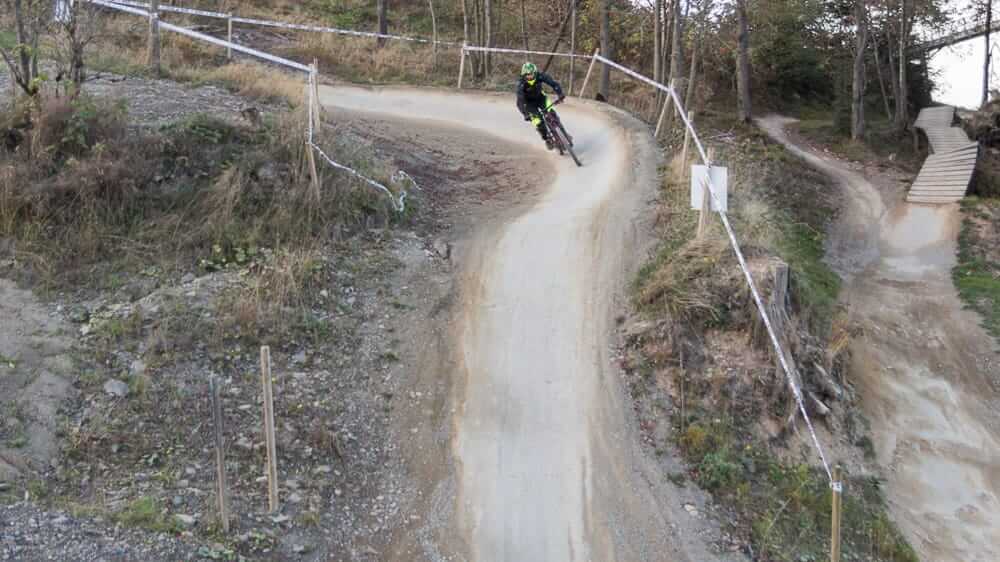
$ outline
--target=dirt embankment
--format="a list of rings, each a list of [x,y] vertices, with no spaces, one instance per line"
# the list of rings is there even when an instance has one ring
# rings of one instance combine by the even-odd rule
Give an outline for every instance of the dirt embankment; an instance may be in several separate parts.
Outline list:
[[[985,562],[996,559],[996,546],[1000,541],[1000,489],[997,484],[1000,467],[1000,442],[995,438],[1000,427],[1000,368],[996,346],[974,313],[964,308],[952,282],[959,218],[958,205],[936,206],[909,205],[903,201],[905,183],[874,168],[858,169],[796,145],[781,130],[786,121],[770,119],[768,132],[819,168],[839,179],[852,211],[843,214],[835,231],[840,241],[832,246],[829,258],[853,278],[843,291],[843,300],[863,334],[852,343],[851,377],[860,392],[862,407],[871,425],[877,459],[888,483],[886,489],[893,516],[923,559],[947,562]]]

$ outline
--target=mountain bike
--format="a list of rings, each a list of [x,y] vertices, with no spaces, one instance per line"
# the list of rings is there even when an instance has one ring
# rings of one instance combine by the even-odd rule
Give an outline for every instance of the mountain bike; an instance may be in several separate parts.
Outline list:
[[[554,106],[564,101],[560,99],[556,101],[548,104],[543,114],[543,120],[549,136],[561,156],[568,152],[578,167],[583,165],[573,149],[574,145],[573,140],[566,130],[554,108]]]

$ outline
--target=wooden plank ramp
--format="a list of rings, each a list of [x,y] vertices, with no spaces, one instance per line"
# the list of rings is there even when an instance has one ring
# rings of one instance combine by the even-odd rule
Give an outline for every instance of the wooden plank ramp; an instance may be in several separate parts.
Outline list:
[[[965,195],[972,178],[978,155],[978,143],[970,141],[964,131],[959,127],[951,126],[954,120],[955,108],[951,106],[923,108],[914,125],[924,131],[929,141],[932,154],[927,158],[908,194],[907,201],[915,203],[936,204],[952,203],[961,200]]]

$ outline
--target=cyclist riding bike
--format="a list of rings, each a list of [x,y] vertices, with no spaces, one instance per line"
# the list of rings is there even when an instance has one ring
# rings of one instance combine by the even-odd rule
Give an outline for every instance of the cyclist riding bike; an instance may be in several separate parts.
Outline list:
[[[545,142],[548,149],[552,150],[554,145],[543,122],[542,113],[552,107],[542,88],[543,84],[548,84],[558,97],[557,103],[563,100],[565,96],[559,83],[546,74],[538,71],[536,65],[527,61],[521,68],[520,79],[517,86],[517,106],[526,121],[531,121],[542,138]]]

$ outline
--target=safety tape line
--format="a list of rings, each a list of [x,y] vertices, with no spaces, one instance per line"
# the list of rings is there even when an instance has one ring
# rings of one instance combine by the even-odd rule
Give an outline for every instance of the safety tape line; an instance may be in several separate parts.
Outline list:
[[[159,4],[158,11],[181,13],[223,19],[227,19],[232,15],[230,14],[186,8],[164,4]],[[147,9],[151,9],[151,4],[129,0],[112,0],[113,3],[123,5]]]
[[[465,46],[464,50],[469,51],[492,52],[505,53],[542,55],[589,59],[594,57],[590,55],[567,53],[560,53],[526,50],[489,47],[471,46]]]
[[[311,67],[261,51],[247,47],[179,26],[160,21],[159,26],[164,29],[195,38],[266,60],[308,73],[311,72]],[[150,12],[104,0],[86,0],[91,3],[145,17],[150,17]]]
[[[717,188],[713,185],[710,174],[706,183],[714,205],[726,231],[733,249],[769,336],[794,397],[807,426],[824,468],[831,483],[835,481],[824,451],[819,441],[812,422],[807,413],[801,389],[796,385],[792,370],[787,361],[785,353],[776,334],[755,282],[749,269],[733,228],[717,194]],[[688,118],[680,99],[674,88],[666,86],[597,54],[597,60],[670,95],[686,127],[690,132],[704,164],[711,168],[711,164],[696,131]]]
[[[297,24],[275,21],[240,17],[230,14],[190,9],[167,5],[159,5],[159,11],[182,13],[230,20],[234,23],[243,23],[255,25],[307,31],[338,34],[374,38],[390,39],[430,44],[436,43],[431,39],[368,32],[305,24]],[[149,9],[151,4],[127,0],[111,0],[116,4]],[[451,47],[460,47],[460,43],[445,41],[437,41],[436,44]]]

